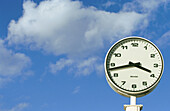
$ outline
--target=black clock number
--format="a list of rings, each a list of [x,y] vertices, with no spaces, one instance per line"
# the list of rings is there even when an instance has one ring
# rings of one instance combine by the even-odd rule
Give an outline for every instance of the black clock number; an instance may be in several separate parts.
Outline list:
[[[144,46],[144,49],[147,50],[147,46]]]
[[[127,81],[122,81],[121,80],[122,84],[121,86],[125,84],[126,82]]]
[[[149,76],[155,78],[155,76],[156,75],[152,74]]]
[[[115,67],[115,63],[111,63],[112,68],[114,65]]]
[[[123,50],[124,49],[128,49],[128,46],[121,46]]]
[[[118,77],[118,73],[114,73],[113,77],[114,75],[114,77]]]
[[[145,81],[144,81],[141,83],[145,86],[147,86],[147,82]]]
[[[156,69],[158,66],[158,64],[156,63],[153,65]]]
[[[138,43],[132,43],[130,44],[134,47],[138,47]]]
[[[112,55],[115,55],[115,57],[121,57],[121,53],[115,53]]]
[[[132,84],[132,88],[137,88],[137,85],[136,84]]]
[[[151,58],[155,58],[155,54],[151,54],[150,56]]]

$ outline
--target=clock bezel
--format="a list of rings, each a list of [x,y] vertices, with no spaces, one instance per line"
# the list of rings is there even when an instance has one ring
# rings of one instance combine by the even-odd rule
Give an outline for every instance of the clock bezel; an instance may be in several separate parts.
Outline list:
[[[152,89],[155,89],[159,82],[162,76],[164,68],[164,62],[163,57],[158,47],[152,42],[147,39],[146,39],[142,37],[134,36],[129,36],[131,37],[126,37],[122,39],[121,39],[111,46],[106,55],[105,59],[105,63],[104,65],[105,69],[105,73],[107,81],[113,90],[122,95],[128,97],[132,96],[141,97],[148,94],[154,90]],[[111,78],[108,73],[106,65],[108,56],[112,50],[114,48],[119,44],[121,43],[119,42],[127,41],[129,39],[138,39],[142,40],[141,39],[147,42],[153,46],[155,47],[155,48],[158,52],[161,58],[162,65],[160,74],[156,81],[150,86],[142,90],[137,91],[133,91],[127,90],[119,86],[111,80]]]

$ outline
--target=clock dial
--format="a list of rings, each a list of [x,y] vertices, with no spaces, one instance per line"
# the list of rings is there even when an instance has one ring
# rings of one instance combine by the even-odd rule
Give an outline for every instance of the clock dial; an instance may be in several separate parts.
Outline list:
[[[122,39],[112,46],[106,56],[105,64],[105,68],[106,76],[108,80],[110,83],[111,87],[124,93],[126,93],[134,95],[140,95],[140,93],[144,93],[154,88],[158,83],[162,75],[163,69],[163,59],[161,54],[158,48],[151,42],[143,38],[137,37],[131,37],[123,39]]]

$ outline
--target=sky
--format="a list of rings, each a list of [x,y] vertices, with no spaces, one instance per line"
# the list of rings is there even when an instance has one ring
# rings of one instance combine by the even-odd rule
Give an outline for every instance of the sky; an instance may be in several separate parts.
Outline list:
[[[169,83],[170,85],[169,74],[170,60],[169,58],[170,52],[169,48],[170,44],[170,0],[0,0],[0,111],[107,111],[123,111],[123,105],[129,104],[129,98],[119,95],[111,89],[106,80],[104,70],[104,61],[106,53],[113,44],[120,39],[130,36],[139,36],[148,39],[158,46],[164,58],[164,71],[160,82],[154,91],[143,97],[137,98],[137,104],[143,104],[143,111],[163,111],[169,111],[170,96],[169,94],[170,90]]]

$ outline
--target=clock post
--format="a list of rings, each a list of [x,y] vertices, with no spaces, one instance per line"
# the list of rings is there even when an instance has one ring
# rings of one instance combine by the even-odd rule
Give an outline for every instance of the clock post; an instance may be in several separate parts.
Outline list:
[[[124,105],[124,110],[127,111],[141,111],[143,107],[143,105],[136,105],[136,97],[134,96],[130,96],[130,105]]]
[[[160,51],[156,45],[150,41],[144,38],[135,36],[130,36],[132,37],[127,37],[120,40],[111,46],[111,48],[109,49],[105,58],[105,63],[104,63],[106,79],[108,83],[113,90],[119,94],[130,98],[130,105],[124,105],[124,110],[127,111],[141,111],[143,107],[143,105],[136,105],[136,98],[144,96],[148,94],[154,90],[158,84],[162,76],[164,67],[164,63],[162,55]]]

